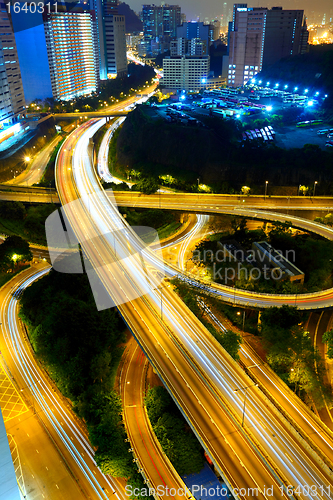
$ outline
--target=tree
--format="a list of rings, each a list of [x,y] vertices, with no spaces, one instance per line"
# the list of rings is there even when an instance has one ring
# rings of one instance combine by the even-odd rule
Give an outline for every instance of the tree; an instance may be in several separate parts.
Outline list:
[[[26,214],[26,211],[24,205],[20,202],[0,202],[0,217],[6,219],[23,220]]]
[[[198,472],[203,468],[204,462],[201,446],[187,425],[177,407],[169,394],[163,386],[158,386],[153,388],[149,388],[145,400],[146,408],[155,433],[161,445],[163,450],[173,464],[177,471],[181,475]]]
[[[247,186],[242,186],[241,189],[241,194],[245,195],[249,195],[251,188]]]
[[[218,333],[215,337],[225,350],[236,360],[240,360],[238,352],[240,346],[243,342],[242,337],[237,333],[231,330],[227,330],[222,334]]]
[[[329,359],[333,359],[333,329],[330,330],[324,333],[322,338],[323,340],[327,345],[327,355]]]
[[[140,180],[134,185],[132,186],[132,190],[135,191],[139,191],[147,195],[153,194],[159,189],[159,185],[157,180],[151,177],[149,179],[148,177]]]
[[[145,398],[145,405],[149,414],[149,418],[153,426],[157,422],[159,418],[168,408],[172,403],[172,401],[167,391],[161,386],[157,386],[150,390],[151,388],[147,391],[147,394]]]
[[[29,243],[25,240],[19,236],[10,236],[5,239],[4,243],[0,245],[0,261],[2,269],[8,268],[20,262],[27,262],[31,261],[33,257],[29,247]]]
[[[297,325],[301,321],[302,313],[295,307],[284,305],[281,307],[271,307],[264,310],[261,315],[261,320],[263,328],[267,327],[267,331],[271,327],[277,327],[285,329]],[[274,340],[274,337],[271,339]]]
[[[329,213],[323,217],[317,217],[313,220],[316,222],[319,222],[323,224],[327,225],[331,227],[333,226],[333,214]]]
[[[301,185],[299,188],[299,192],[304,196],[306,195],[309,189],[310,188],[304,185]]]

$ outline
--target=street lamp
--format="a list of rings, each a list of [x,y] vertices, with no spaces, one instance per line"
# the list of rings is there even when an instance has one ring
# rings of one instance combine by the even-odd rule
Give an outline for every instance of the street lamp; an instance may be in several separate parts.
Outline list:
[[[16,264],[16,262],[19,257],[17,254],[13,254],[12,259],[14,262],[13,269],[15,268]]]
[[[266,200],[267,192],[268,181],[266,181],[265,184],[265,195],[264,199]]]
[[[314,185],[313,196],[315,196],[315,192],[316,186],[318,182],[316,181],[315,180]]]
[[[244,387],[238,388],[240,389],[235,389],[233,392],[235,393],[241,390],[243,390],[245,391],[244,400],[243,408],[242,421],[242,427],[244,427],[245,413],[246,402],[247,394],[247,389],[251,387],[258,386],[258,384],[252,384],[252,385]]]
[[[243,331],[245,331],[245,317],[246,311],[244,308],[243,315],[243,323],[242,321],[243,325]],[[239,310],[237,313],[238,317],[239,315],[240,317],[241,313]]]
[[[160,291],[161,303],[161,321],[163,321],[163,292],[163,288],[165,288],[169,287],[169,285],[165,285],[165,286],[156,287],[154,290],[158,290]]]

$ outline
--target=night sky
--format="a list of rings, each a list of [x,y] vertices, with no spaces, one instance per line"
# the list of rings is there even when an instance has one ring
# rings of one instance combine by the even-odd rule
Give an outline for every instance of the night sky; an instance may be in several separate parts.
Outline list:
[[[285,9],[304,9],[306,16],[311,16],[311,12],[315,11],[320,15],[326,14],[326,19],[333,16],[333,4],[332,0],[268,0],[255,0],[247,2],[243,1],[250,7],[256,7],[260,6],[264,7],[281,6]],[[164,3],[177,4],[181,6],[182,10],[186,15],[188,20],[195,20],[199,15],[202,20],[206,17],[214,19],[213,18],[221,16],[223,2],[227,0],[169,0]],[[147,1],[143,2],[142,0],[124,0],[134,11],[139,12],[141,9],[143,3],[150,4],[160,5],[160,0]],[[231,6],[237,2],[232,1],[227,2]],[[236,3],[242,3],[240,0]]]

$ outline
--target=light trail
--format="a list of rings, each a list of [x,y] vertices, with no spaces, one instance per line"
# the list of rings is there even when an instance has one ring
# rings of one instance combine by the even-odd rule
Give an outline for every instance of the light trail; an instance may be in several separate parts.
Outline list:
[[[138,309],[135,304],[144,303],[153,316],[160,310],[160,295],[157,290],[148,287],[138,258],[133,255],[126,259],[118,260],[117,266],[109,267],[110,255],[124,257],[129,248],[139,251],[148,259],[148,264],[161,270],[161,262],[147,249],[142,249],[142,244],[133,231],[119,216],[116,206],[110,202],[101,190],[85,152],[90,138],[99,126],[98,123],[92,125],[90,130],[83,131],[77,143],[71,174],[75,181],[76,190],[81,194],[81,202],[72,207],[67,204],[65,208],[68,216],[86,253],[95,263],[100,278],[118,304],[123,304],[120,310],[128,315],[130,310],[134,309],[151,340],[158,346],[166,342],[168,337],[177,344],[184,362],[174,368],[179,374],[187,370],[185,360],[192,365],[192,372],[203,379],[208,393],[197,394],[197,386],[186,382],[186,386],[204,409],[206,416],[221,436],[223,432],[215,417],[210,412],[213,402],[207,406],[202,400],[206,400],[211,390],[220,403],[231,405],[240,419],[242,411],[242,401],[239,395],[235,396],[234,389],[251,385],[251,381],[225,354],[221,348],[212,341],[206,330],[197,319],[189,312],[172,292],[166,289],[163,293],[165,302],[162,326],[166,337],[157,336],[152,329],[149,318],[143,308]],[[313,485],[323,493],[316,495],[299,494],[299,498],[330,498],[324,489],[332,482],[329,472],[324,468],[319,466],[315,458],[307,452],[303,444],[286,426],[284,420],[274,414],[271,408],[263,408],[263,400],[259,390],[252,388],[248,392],[247,427],[261,451],[261,460],[265,463],[265,456],[276,465],[277,470],[282,471],[287,483],[294,486]],[[128,302],[130,289],[146,293],[138,302],[132,303]],[[210,441],[208,450],[213,459],[219,463],[222,457],[218,455],[214,445]],[[205,435],[200,431],[203,422],[190,418],[190,422],[201,436]],[[60,193],[65,192],[69,184],[58,177],[58,189]],[[245,471],[251,476],[253,481],[258,485],[258,481],[250,472],[249,461]],[[183,399],[174,387],[171,391],[179,402]],[[116,243],[110,233],[116,230]],[[64,176],[66,171],[64,159],[62,161]],[[168,354],[168,361],[174,364],[174,360]],[[271,466],[266,462],[265,466],[273,473]],[[141,342],[147,343],[148,337],[141,338]],[[238,448],[233,442],[233,452]],[[92,193],[98,193],[98,196],[88,196]],[[244,462],[238,455],[238,459],[244,466]],[[260,472],[261,479],[264,474],[263,468]],[[73,192],[67,200],[73,199]],[[293,458],[292,465],[288,456]],[[83,224],[84,214],[87,220]],[[261,425],[263,418],[266,423]],[[137,332],[132,325],[132,331]],[[165,352],[170,348],[165,346]],[[270,478],[276,484],[276,479]]]
[[[114,183],[119,184],[123,182],[117,179],[109,172],[108,165],[108,159],[109,145],[113,135],[117,128],[125,121],[125,117],[123,117],[118,119],[111,125],[106,133],[103,138],[100,147],[98,157],[98,162],[97,169],[99,177],[108,183]]]
[[[28,279],[22,278],[13,291],[12,295],[8,294],[1,308],[1,321],[5,332],[4,337],[8,351],[13,353],[13,360],[18,371],[24,382],[24,386],[29,389],[34,402],[34,409],[42,420],[46,418],[68,451],[95,494],[95,499],[106,500],[109,496],[94,473],[93,468],[99,470],[94,459],[94,450],[85,436],[74,423],[72,417],[61,402],[50,385],[50,381],[32,358],[18,328],[17,315],[18,298],[29,285],[49,272],[50,267],[37,273]],[[113,478],[106,476],[99,471],[103,479],[118,500],[123,500],[127,498]],[[81,449],[76,446],[73,441],[73,435]],[[83,450],[85,457],[81,456]]]

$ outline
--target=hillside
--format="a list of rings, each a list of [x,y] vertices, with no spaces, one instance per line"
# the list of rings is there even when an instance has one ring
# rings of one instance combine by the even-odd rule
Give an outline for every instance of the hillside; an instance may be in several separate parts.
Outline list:
[[[115,151],[117,167],[122,171],[136,170],[155,177],[168,174],[187,184],[187,188],[197,184],[198,177],[201,183],[212,185],[217,192],[229,192],[222,190],[232,187],[237,193],[242,185],[261,186],[268,180],[271,185],[280,186],[305,184],[310,186],[316,180],[320,182],[322,194],[333,194],[332,151],[321,150],[319,146],[306,144],[303,148],[283,149],[273,144],[240,143],[240,139],[239,123],[218,118],[205,118],[206,127],[189,127],[185,125],[170,124],[161,119],[153,119],[154,108],[140,106],[128,116],[113,147]]]
[[[131,8],[128,4],[122,2],[119,4],[118,11],[119,15],[124,15],[125,17],[125,25],[126,33],[132,33],[139,32],[143,30],[142,22],[141,21],[137,15]]]
[[[310,91],[318,91],[329,95],[325,103],[325,108],[333,113],[333,45],[322,45],[318,46],[310,45],[309,53],[300,55],[287,57],[282,59],[260,73],[257,78],[264,81],[277,82],[281,84],[292,84],[300,88],[307,87]]]
[[[232,170],[227,158],[231,143],[235,133],[232,127],[223,125],[221,120],[216,119],[216,127],[213,127],[215,131],[207,128],[191,127],[169,124],[162,120],[153,120],[142,107],[138,107],[126,120],[120,133],[117,143],[117,159],[119,164],[133,168],[143,167],[147,172],[158,175],[165,174],[176,174],[179,179],[180,175],[185,179],[195,179],[199,175],[203,182],[215,181],[221,178],[227,179],[232,176]]]

